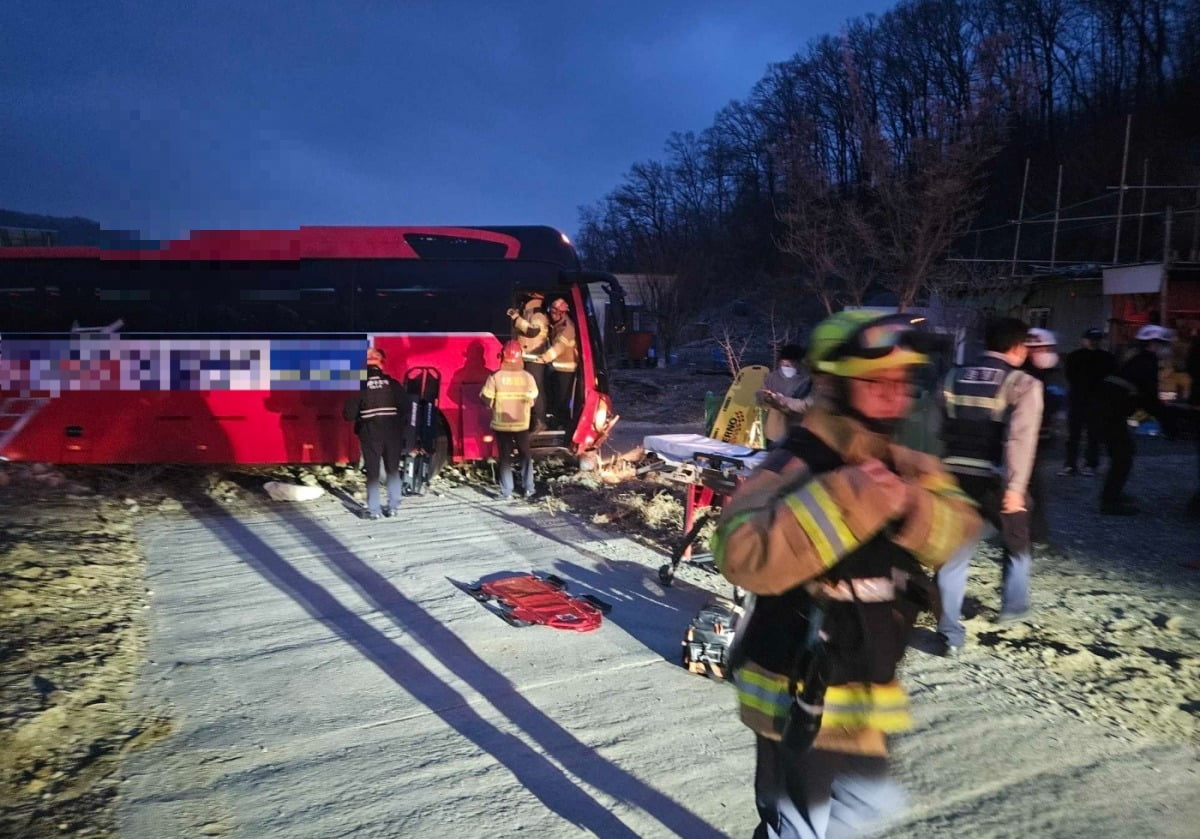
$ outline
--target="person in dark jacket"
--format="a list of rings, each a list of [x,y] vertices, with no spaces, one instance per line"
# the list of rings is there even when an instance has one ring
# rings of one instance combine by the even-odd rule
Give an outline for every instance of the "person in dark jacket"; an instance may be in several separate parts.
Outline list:
[[[1128,417],[1142,409],[1165,425],[1170,423],[1158,394],[1159,362],[1170,355],[1172,335],[1170,331],[1158,325],[1149,324],[1139,329],[1136,335],[1138,350],[1101,384],[1098,402],[1101,434],[1111,461],[1102,490],[1100,512],[1107,515],[1136,515],[1139,511],[1136,505],[1124,496],[1123,490],[1132,467],[1135,452],[1134,439],[1127,422]]]
[[[1001,609],[995,621],[1000,624],[1023,620],[1029,611],[1032,562],[1030,496],[1043,411],[1043,387],[1038,380],[1021,369],[1029,353],[1027,324],[1014,318],[1003,318],[989,324],[985,333],[986,352],[969,365],[949,372],[943,387],[945,466],[958,480],[963,490],[978,504],[989,531],[999,532],[1003,547],[1002,562]],[[966,632],[961,615],[971,560],[978,542],[968,542],[938,570],[937,581],[942,605],[937,627],[947,655],[954,656],[965,644]]]
[[[1058,474],[1062,476],[1082,475],[1089,478],[1094,475],[1099,462],[1100,444],[1100,430],[1098,426],[1099,407],[1096,403],[1102,381],[1116,370],[1116,357],[1100,347],[1104,334],[1100,329],[1092,328],[1083,333],[1081,346],[1067,355],[1065,363],[1067,386],[1068,435],[1064,465]],[[1082,468],[1077,468],[1080,444],[1086,431],[1087,440]]]
[[[405,419],[408,413],[409,401],[403,386],[385,372],[385,352],[373,346],[366,351],[366,375],[359,392],[346,400],[343,409],[344,420],[355,422],[355,433],[359,436],[367,478],[367,518],[374,520],[394,515],[400,506],[402,491],[400,464],[407,447]],[[382,508],[380,481],[381,466],[386,477],[388,493],[388,507],[385,512]]]

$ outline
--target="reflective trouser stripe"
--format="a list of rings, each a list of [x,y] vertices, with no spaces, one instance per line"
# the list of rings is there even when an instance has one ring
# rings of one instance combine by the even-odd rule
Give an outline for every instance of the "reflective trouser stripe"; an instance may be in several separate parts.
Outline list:
[[[787,677],[767,671],[750,664],[735,671],[733,676],[738,698],[740,718],[744,724],[763,735],[777,739],[781,736],[789,710],[790,699]]]
[[[833,686],[827,689],[825,697],[825,711],[821,725],[857,728],[871,727],[885,732],[895,732],[909,729],[912,725],[907,696],[897,681],[884,685],[869,685],[861,683]]]
[[[812,542],[824,566],[829,568],[857,545],[855,538],[843,521],[840,510],[822,485],[815,481],[811,481],[803,487],[785,498],[785,502]]]
[[[825,693],[821,727],[872,728],[889,733],[907,730],[913,726],[907,696],[897,681],[881,685],[858,683],[830,686]],[[740,717],[745,724],[765,736],[777,738],[781,735],[793,700],[788,692],[788,678],[749,664],[732,674],[738,697]],[[802,691],[802,684],[796,688]]]

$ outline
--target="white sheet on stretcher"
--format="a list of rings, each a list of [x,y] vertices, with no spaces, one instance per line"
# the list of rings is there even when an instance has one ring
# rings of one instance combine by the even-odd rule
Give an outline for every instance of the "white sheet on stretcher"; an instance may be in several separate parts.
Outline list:
[[[756,467],[766,458],[767,452],[748,447],[721,441],[698,434],[665,434],[646,436],[643,442],[644,450],[654,453],[671,463],[682,463],[691,461],[696,453],[713,454],[737,459],[743,462],[748,470]]]

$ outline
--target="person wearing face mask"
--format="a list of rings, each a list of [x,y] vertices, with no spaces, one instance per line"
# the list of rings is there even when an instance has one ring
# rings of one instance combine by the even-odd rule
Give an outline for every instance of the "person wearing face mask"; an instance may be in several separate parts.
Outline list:
[[[1032,552],[1029,485],[1032,477],[1043,410],[1043,388],[1038,380],[1021,369],[1030,351],[1025,342],[1030,329],[1019,319],[1003,318],[988,325],[985,334],[986,352],[970,365],[950,371],[943,384],[943,433],[946,469],[957,478],[961,487],[978,505],[989,530],[1001,534],[1003,577],[998,625],[1022,620],[1028,613]],[[936,574],[942,605],[937,627],[947,656],[954,656],[965,644],[966,631],[960,619],[971,558],[979,542],[966,543]]]
[[[812,403],[812,382],[803,367],[804,347],[789,343],[780,350],[777,367],[768,374],[758,395],[759,402],[766,408],[764,435],[768,443],[774,443],[787,435],[791,421],[803,416]]]
[[[1128,418],[1140,409],[1155,417],[1165,428],[1169,427],[1170,419],[1158,395],[1159,364],[1170,359],[1173,334],[1170,330],[1155,324],[1148,324],[1140,328],[1136,334],[1137,350],[1111,375],[1105,378],[1101,385],[1098,398],[1099,428],[1111,460],[1101,493],[1100,513],[1108,515],[1136,515],[1139,511],[1136,505],[1123,495],[1123,490],[1131,470],[1135,453],[1134,439],[1127,422]]]
[[[1060,359],[1057,350],[1057,339],[1052,331],[1042,328],[1034,327],[1029,330],[1024,343],[1029,353],[1021,369],[1040,382],[1043,389],[1043,409],[1033,470],[1029,484],[1031,540],[1035,543],[1049,544],[1049,532],[1045,486],[1045,471],[1050,461],[1056,417],[1061,406],[1061,388],[1057,386]]]
[[[343,407],[344,420],[354,422],[355,433],[359,436],[367,479],[367,518],[373,520],[393,515],[399,510],[402,494],[400,463],[406,449],[406,429],[404,418],[408,416],[409,398],[402,385],[385,372],[386,355],[382,349],[371,347],[366,352],[366,376],[358,393],[348,398]],[[380,481],[381,466],[386,476],[389,506],[386,511],[382,508]]]

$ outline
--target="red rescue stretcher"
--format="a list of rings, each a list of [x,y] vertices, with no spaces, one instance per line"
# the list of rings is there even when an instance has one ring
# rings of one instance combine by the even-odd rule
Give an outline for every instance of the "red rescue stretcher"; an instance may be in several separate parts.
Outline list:
[[[611,610],[611,605],[592,595],[573,596],[566,594],[567,582],[553,574],[539,575],[525,574],[496,579],[464,587],[466,591],[512,626],[524,627],[536,624],[577,632],[588,632],[600,628],[602,616]]]

